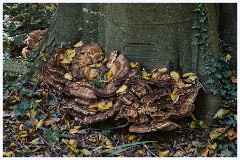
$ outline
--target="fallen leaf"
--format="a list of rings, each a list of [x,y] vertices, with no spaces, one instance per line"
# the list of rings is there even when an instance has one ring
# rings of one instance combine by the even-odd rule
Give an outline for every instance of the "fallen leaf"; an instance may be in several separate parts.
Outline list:
[[[95,64],[89,65],[89,67],[94,68],[98,68],[102,66],[102,64],[100,63]]]
[[[160,152],[162,151],[159,152],[159,157],[165,157],[169,156],[170,152],[170,150],[166,150],[164,151]]]
[[[64,76],[64,78],[68,80],[72,80],[73,77],[72,77],[71,73],[66,73]]]
[[[196,128],[197,124],[197,122],[193,120],[190,124],[190,126],[189,127],[193,129],[194,128]]]
[[[226,56],[226,62],[230,61],[231,57],[230,53],[229,55],[228,53]]]
[[[235,131],[234,132],[234,128],[232,128],[227,131],[227,135],[229,140],[233,140],[237,138],[237,135]]]
[[[237,83],[237,77],[235,76],[231,76],[231,80],[233,83]]]
[[[13,98],[18,101],[20,101],[20,98],[18,96],[14,95],[13,94]]]
[[[214,150],[217,148],[217,143],[213,143],[215,144],[211,144],[207,145],[208,148]]]
[[[46,119],[44,122],[44,126],[47,126],[56,122],[59,122],[60,120],[60,118],[49,118],[50,119]]]
[[[75,47],[80,47],[85,43],[82,41],[80,41],[73,46]]]
[[[33,77],[29,78],[29,81],[32,82],[36,82],[37,80],[37,78],[36,77]]]
[[[208,156],[209,149],[207,147],[205,148],[204,148],[201,154],[201,156],[206,157]]]
[[[111,108],[113,106],[112,101],[105,104],[103,103],[98,103],[97,106],[98,106],[98,110],[102,111],[102,112],[107,110]]]
[[[78,132],[78,129],[77,129],[73,128],[75,129],[70,129],[69,133],[72,134],[74,134]]]
[[[143,156],[145,153],[143,149],[139,149],[141,150],[138,150],[139,155]]]
[[[151,75],[152,74],[148,74],[143,68],[143,72],[142,70],[141,73],[142,78],[147,79],[149,80]]]
[[[127,139],[130,141],[131,141],[137,137],[136,135],[130,135],[130,137],[129,135]]]
[[[9,151],[7,152],[3,152],[3,156],[6,157],[10,157],[15,153],[13,151]]]
[[[176,103],[175,101],[179,96],[178,91],[175,87],[174,89],[170,96],[171,96],[172,101]]]
[[[41,98],[40,100],[36,100],[35,102],[38,103],[42,102]]]
[[[20,132],[20,133],[17,137],[17,139],[20,139],[28,137],[28,135],[27,131],[24,131]]]
[[[40,139],[41,138],[36,138],[34,139],[29,143],[33,144],[37,143]]]
[[[83,149],[82,152],[85,156],[90,156],[91,154],[91,152],[87,149]]]
[[[43,119],[39,121],[36,126],[36,130],[41,127],[42,127],[44,120],[45,119]]]
[[[43,61],[47,61],[46,58],[45,54],[41,51],[40,54],[43,60]]]
[[[219,119],[223,118],[223,116],[227,114],[230,110],[222,109],[221,109],[214,115],[213,119],[218,118]]]
[[[126,93],[127,87],[126,85],[122,85],[116,92],[117,93],[121,94],[119,95]]]
[[[174,71],[170,72],[170,75],[172,79],[174,79],[175,82],[178,82],[180,77],[178,73]]]
[[[9,146],[9,148],[16,148],[17,147],[16,143],[11,143]]]
[[[25,130],[26,126],[24,124],[20,124],[19,129],[21,131]]]
[[[195,73],[186,73],[181,76],[184,78],[186,78],[191,76],[195,76],[197,74]]]
[[[131,69],[132,67],[133,69],[138,67],[138,62],[130,62]]]
[[[106,78],[110,81],[113,79],[113,75],[112,71],[108,71],[106,74]]]
[[[224,128],[219,128],[215,129],[209,133],[209,136],[211,140],[212,140],[216,139],[224,133],[226,132],[226,131],[229,127],[228,126]]]

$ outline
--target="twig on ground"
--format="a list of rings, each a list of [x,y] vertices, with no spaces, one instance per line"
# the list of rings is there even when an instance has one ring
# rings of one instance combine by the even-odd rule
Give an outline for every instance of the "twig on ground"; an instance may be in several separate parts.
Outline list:
[[[147,151],[155,157],[157,157],[147,146],[146,144],[142,145],[145,147]]]

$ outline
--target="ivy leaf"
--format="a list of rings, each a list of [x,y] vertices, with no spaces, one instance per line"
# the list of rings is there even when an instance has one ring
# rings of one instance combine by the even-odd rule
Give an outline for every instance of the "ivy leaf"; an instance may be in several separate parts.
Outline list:
[[[59,132],[50,130],[45,130],[44,132],[44,136],[45,134],[47,141],[51,144],[49,145],[54,145],[58,142],[61,135]]]
[[[23,99],[20,103],[15,105],[14,108],[14,112],[17,117],[18,115],[22,117],[26,115],[27,115],[28,111],[32,106],[28,101],[24,100]]]

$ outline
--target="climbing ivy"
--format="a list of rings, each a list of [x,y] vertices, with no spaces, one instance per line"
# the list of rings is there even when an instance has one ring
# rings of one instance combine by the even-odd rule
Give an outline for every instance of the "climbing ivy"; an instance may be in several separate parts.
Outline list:
[[[205,84],[207,84],[211,86],[209,90],[213,95],[220,94],[222,99],[221,109],[214,116],[218,117],[218,121],[220,125],[233,127],[235,131],[237,124],[236,118],[237,104],[237,82],[233,80],[235,76],[230,66],[230,62],[231,58],[232,50],[231,46],[222,40],[219,41],[220,47],[220,56],[216,58],[213,54],[208,48],[210,45],[209,35],[207,25],[208,18],[206,10],[203,4],[197,4],[195,10],[193,11],[197,13],[197,24],[192,26],[192,29],[197,30],[197,34],[194,36],[197,38],[197,42],[194,45],[198,46],[200,58],[202,58],[205,65],[208,76],[209,77]],[[237,154],[235,145],[232,142],[228,143],[226,139],[222,139],[222,142],[226,143],[223,148],[219,144],[219,150],[222,156],[233,156]],[[223,113],[227,110],[227,113],[221,116],[216,116]]]

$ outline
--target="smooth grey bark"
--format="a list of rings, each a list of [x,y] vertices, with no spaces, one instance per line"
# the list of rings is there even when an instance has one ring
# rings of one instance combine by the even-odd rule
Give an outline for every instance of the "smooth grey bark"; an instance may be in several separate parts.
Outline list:
[[[138,61],[148,70],[158,67],[166,67],[169,61],[173,62],[175,69],[180,72],[197,72],[203,85],[205,86],[206,92],[202,91],[199,96],[196,105],[196,112],[200,118],[210,125],[214,122],[212,118],[219,108],[221,101],[221,97],[210,94],[208,89],[212,86],[204,85],[208,77],[204,64],[198,51],[198,46],[192,45],[198,41],[194,36],[197,31],[190,28],[196,23],[197,14],[193,11],[195,8],[195,4],[162,4],[157,4],[59,4],[55,19],[51,26],[41,49],[51,54],[54,48],[63,45],[72,45],[81,40],[86,41],[94,41],[101,45],[107,54],[114,50],[118,50],[126,55],[131,61]],[[213,18],[218,16],[214,3],[207,7],[210,18],[209,27],[209,33],[211,34],[213,43],[208,50],[218,53],[217,49],[218,43],[214,43],[218,37],[218,19]]]

